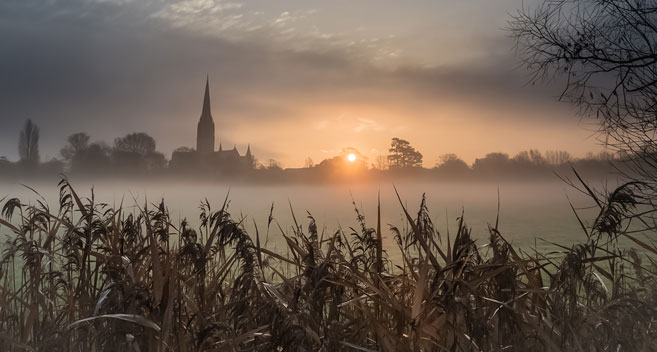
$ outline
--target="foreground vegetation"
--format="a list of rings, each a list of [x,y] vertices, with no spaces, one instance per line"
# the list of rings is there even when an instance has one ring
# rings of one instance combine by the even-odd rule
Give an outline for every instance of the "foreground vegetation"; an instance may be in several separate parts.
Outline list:
[[[490,227],[489,243],[475,243],[462,216],[455,233],[442,235],[435,231],[423,199],[418,212],[413,216],[401,205],[407,224],[384,231],[379,216],[374,227],[369,227],[356,208],[358,228],[330,233],[320,232],[309,214],[305,230],[295,219],[294,229],[284,235],[288,250],[276,253],[264,248],[259,230],[249,237],[241,220],[230,217],[227,201],[216,211],[206,201],[201,207],[199,229],[192,229],[185,220],[174,226],[164,203],[133,211],[97,203],[93,198],[81,198],[65,179],[60,184],[60,204],[55,212],[45,203],[30,207],[15,199],[4,200],[0,232],[9,236],[0,264],[0,345],[3,351],[447,351],[651,351],[657,344],[657,301],[655,256],[657,248],[624,231],[627,214],[638,206],[634,183],[624,185],[603,198],[591,193],[601,212],[590,228],[584,227],[583,244],[564,249],[560,256],[518,251],[505,240],[496,225]],[[380,243],[383,232],[393,234],[403,262],[390,262]],[[641,253],[617,248],[618,237],[626,237],[642,248]],[[269,228],[277,225],[270,215]]]

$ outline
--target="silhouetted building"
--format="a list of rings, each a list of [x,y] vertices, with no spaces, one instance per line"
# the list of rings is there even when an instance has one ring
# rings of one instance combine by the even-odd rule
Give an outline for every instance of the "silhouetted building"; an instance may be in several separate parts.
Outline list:
[[[223,150],[220,142],[218,151],[214,151],[215,137],[215,125],[211,112],[211,108],[209,86],[209,77],[206,82],[202,111],[197,127],[197,133],[196,150],[190,149],[185,147],[179,148],[173,152],[170,164],[170,168],[181,170],[185,169],[198,171],[202,170],[207,171],[218,171],[224,173],[228,173],[247,170],[254,168],[254,158],[248,145],[245,156],[240,155],[235,145],[233,149],[227,150]]]

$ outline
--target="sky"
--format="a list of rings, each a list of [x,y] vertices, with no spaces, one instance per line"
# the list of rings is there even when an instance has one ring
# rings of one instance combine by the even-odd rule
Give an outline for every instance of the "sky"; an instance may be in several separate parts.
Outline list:
[[[133,132],[146,132],[157,140],[157,148],[168,156],[180,146],[194,147],[206,76],[209,76],[217,146],[236,147],[243,153],[248,144],[259,161],[275,159],[285,167],[301,167],[308,156],[316,162],[337,155],[342,149],[353,147],[372,160],[387,153],[392,137],[405,138],[424,155],[424,167],[432,167],[442,154],[455,153],[469,163],[490,152],[514,153],[532,148],[542,150],[566,150],[577,156],[600,149],[591,121],[581,119],[569,105],[557,102],[559,84],[529,85],[529,72],[521,66],[505,27],[511,15],[522,6],[531,7],[536,0],[245,0],[2,0],[0,8],[0,155],[16,160],[19,129],[29,117],[41,128],[41,159],[58,157],[68,135],[86,131],[94,140],[112,144],[114,138]]]

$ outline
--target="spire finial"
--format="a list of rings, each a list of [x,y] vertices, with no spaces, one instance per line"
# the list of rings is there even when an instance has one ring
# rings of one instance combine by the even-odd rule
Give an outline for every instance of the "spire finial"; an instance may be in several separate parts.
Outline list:
[[[202,117],[211,117],[211,106],[210,102],[209,83],[209,75],[207,75],[206,80],[206,84],[204,98],[202,112]]]

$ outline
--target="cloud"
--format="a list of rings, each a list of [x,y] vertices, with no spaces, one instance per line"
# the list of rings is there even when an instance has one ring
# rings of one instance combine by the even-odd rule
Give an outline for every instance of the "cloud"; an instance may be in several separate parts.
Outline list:
[[[291,19],[292,19],[289,12],[288,11],[284,11],[286,12],[281,13],[281,15],[273,21],[275,25],[279,25],[283,24]]]
[[[384,127],[380,125],[375,121],[370,119],[360,118],[358,118],[357,121],[356,127],[353,129],[357,132],[362,132],[366,130],[380,131],[384,131]]]
[[[189,29],[197,29],[210,31],[215,30],[222,32],[232,28],[240,28],[248,25],[243,14],[235,12],[243,7],[242,3],[220,0],[183,0],[176,2],[167,4],[150,16],[153,18],[163,20],[169,25]]]
[[[78,131],[87,131],[96,139],[111,141],[114,137],[134,131],[146,131],[158,140],[158,148],[168,153],[180,145],[193,145],[205,74],[210,73],[214,116],[217,124],[217,135],[225,145],[252,143],[262,160],[275,155],[291,166],[302,163],[306,153],[322,154],[321,150],[339,150],[349,144],[361,150],[385,150],[388,139],[395,133],[410,134],[410,139],[421,139],[428,129],[422,127],[439,122],[445,124],[457,119],[464,124],[478,122],[488,114],[495,115],[495,123],[514,129],[523,121],[543,122],[547,113],[528,113],[530,104],[536,110],[552,112],[554,122],[571,116],[551,102],[550,90],[524,88],[524,72],[514,70],[512,53],[493,54],[481,60],[462,64],[425,66],[405,59],[413,55],[395,45],[405,36],[362,37],[308,27],[304,21],[316,22],[324,11],[315,9],[261,10],[251,3],[219,0],[145,1],[100,1],[76,0],[43,2],[9,0],[0,4],[0,115],[0,154],[14,158],[18,131],[25,118],[33,118],[42,128],[42,150],[54,157],[67,136]],[[501,36],[488,44],[494,47],[505,45]],[[340,124],[335,120],[341,113],[344,117]],[[393,64],[380,64],[387,57]],[[361,140],[363,145],[352,143],[354,139]]]

